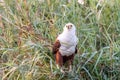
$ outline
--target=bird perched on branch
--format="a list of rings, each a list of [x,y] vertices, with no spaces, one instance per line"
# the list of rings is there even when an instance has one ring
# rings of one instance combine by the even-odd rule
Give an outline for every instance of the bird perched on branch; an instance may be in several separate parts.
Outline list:
[[[74,56],[77,52],[77,47],[78,39],[76,35],[76,29],[75,25],[71,23],[68,23],[64,26],[63,31],[57,38],[53,46],[53,54],[55,55],[55,59],[57,67],[58,68],[59,68],[62,73],[66,73],[65,72],[63,68],[63,65],[67,62],[68,62],[69,68],[69,72],[72,71],[72,65],[74,57]]]

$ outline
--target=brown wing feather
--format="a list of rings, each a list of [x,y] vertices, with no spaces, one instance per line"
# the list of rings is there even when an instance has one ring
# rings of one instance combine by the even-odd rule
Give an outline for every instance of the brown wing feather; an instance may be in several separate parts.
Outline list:
[[[54,44],[52,49],[52,53],[55,54],[57,53],[61,45],[60,44],[59,40],[56,40]]]
[[[76,44],[75,50],[75,54],[78,52],[77,47],[77,46]]]

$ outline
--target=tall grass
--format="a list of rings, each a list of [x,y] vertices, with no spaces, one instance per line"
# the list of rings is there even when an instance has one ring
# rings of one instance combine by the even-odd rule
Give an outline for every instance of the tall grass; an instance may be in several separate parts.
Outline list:
[[[66,0],[24,0],[4,0],[0,2],[0,79],[4,80],[8,79],[9,80],[49,80],[47,79],[54,80],[59,80],[63,79],[68,80],[68,79],[73,80],[119,80],[120,78],[120,21],[120,0],[103,0],[103,2],[96,0],[91,0],[85,1],[85,5],[80,5],[76,0],[72,0],[69,2]],[[63,27],[67,22],[71,22],[75,24],[77,28],[77,35],[79,39],[78,49],[78,53],[75,57],[73,65],[73,69],[72,73],[64,74],[60,73],[60,72],[56,67],[54,57],[51,52],[51,49],[57,35],[62,32]]]

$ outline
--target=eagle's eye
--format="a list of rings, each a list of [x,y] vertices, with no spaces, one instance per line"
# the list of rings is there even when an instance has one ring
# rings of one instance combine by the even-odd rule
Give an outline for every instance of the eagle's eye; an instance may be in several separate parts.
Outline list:
[[[67,29],[71,29],[72,27],[72,25],[66,25]]]

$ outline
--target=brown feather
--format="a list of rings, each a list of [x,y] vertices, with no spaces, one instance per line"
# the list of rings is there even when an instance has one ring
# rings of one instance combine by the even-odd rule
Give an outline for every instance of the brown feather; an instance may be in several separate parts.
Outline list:
[[[61,68],[63,64],[63,57],[60,53],[59,51],[58,51],[55,56],[56,64],[58,64]]]
[[[77,48],[77,44],[75,48],[75,53],[79,52],[78,51]]]
[[[61,47],[59,40],[56,40],[54,44],[52,49],[52,53],[55,54],[59,51],[60,45]]]

